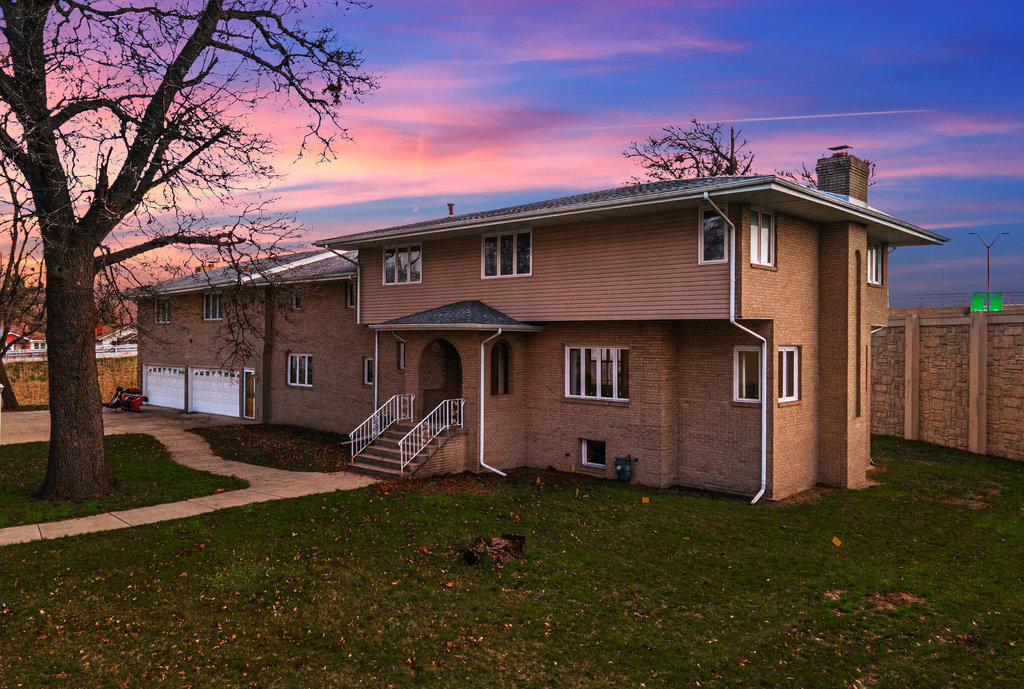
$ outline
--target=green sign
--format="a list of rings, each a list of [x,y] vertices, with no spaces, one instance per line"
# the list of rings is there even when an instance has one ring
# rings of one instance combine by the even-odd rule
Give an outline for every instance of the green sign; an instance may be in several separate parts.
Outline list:
[[[971,301],[971,312],[985,311],[996,312],[1003,310],[1003,292],[974,292]]]

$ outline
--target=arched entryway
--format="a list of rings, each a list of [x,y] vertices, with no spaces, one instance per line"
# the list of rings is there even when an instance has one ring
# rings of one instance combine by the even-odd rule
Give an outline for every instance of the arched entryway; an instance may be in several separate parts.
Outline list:
[[[444,339],[435,339],[426,345],[420,358],[418,395],[421,415],[426,415],[445,399],[462,398],[462,370],[461,359],[455,345]]]

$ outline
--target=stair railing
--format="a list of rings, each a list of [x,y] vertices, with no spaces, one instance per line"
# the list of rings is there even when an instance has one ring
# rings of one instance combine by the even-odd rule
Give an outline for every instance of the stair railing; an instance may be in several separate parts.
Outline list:
[[[394,423],[398,421],[413,419],[413,407],[414,395],[406,394],[404,395],[394,395],[383,404],[376,411],[349,434],[351,446],[351,454],[353,458],[359,454]]]
[[[401,462],[401,472],[404,473],[406,467],[429,443],[446,429],[452,426],[463,427],[465,399],[445,399],[399,441],[399,446]]]

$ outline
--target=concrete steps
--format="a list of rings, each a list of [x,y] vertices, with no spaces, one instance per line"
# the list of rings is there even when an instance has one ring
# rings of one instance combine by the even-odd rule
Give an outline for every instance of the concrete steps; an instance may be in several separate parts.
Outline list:
[[[398,443],[415,425],[408,423],[400,422],[392,425],[350,462],[348,469],[387,480],[398,480],[411,477],[425,461],[447,442],[447,435],[443,433],[428,444],[406,467],[405,473],[401,471],[401,456]]]

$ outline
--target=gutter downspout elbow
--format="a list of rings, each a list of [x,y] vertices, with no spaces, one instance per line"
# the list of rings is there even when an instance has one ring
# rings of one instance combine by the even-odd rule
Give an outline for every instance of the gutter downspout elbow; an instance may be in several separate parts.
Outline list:
[[[503,477],[507,474],[496,468],[489,465],[485,462],[484,450],[485,446],[485,392],[484,388],[485,372],[485,347],[487,343],[499,337],[502,333],[500,326],[495,334],[481,341],[480,348],[480,366],[479,385],[480,395],[479,418],[479,466],[495,473]]]
[[[730,305],[729,320],[731,324],[758,339],[761,343],[760,381],[761,431],[761,462],[760,485],[759,490],[749,504],[755,505],[766,492],[767,478],[767,400],[768,396],[767,381],[767,375],[768,355],[766,338],[736,321],[736,235],[737,231],[735,225],[711,198],[709,192],[704,192],[703,196],[706,202],[712,206],[730,228],[730,252],[729,256],[730,272]]]

